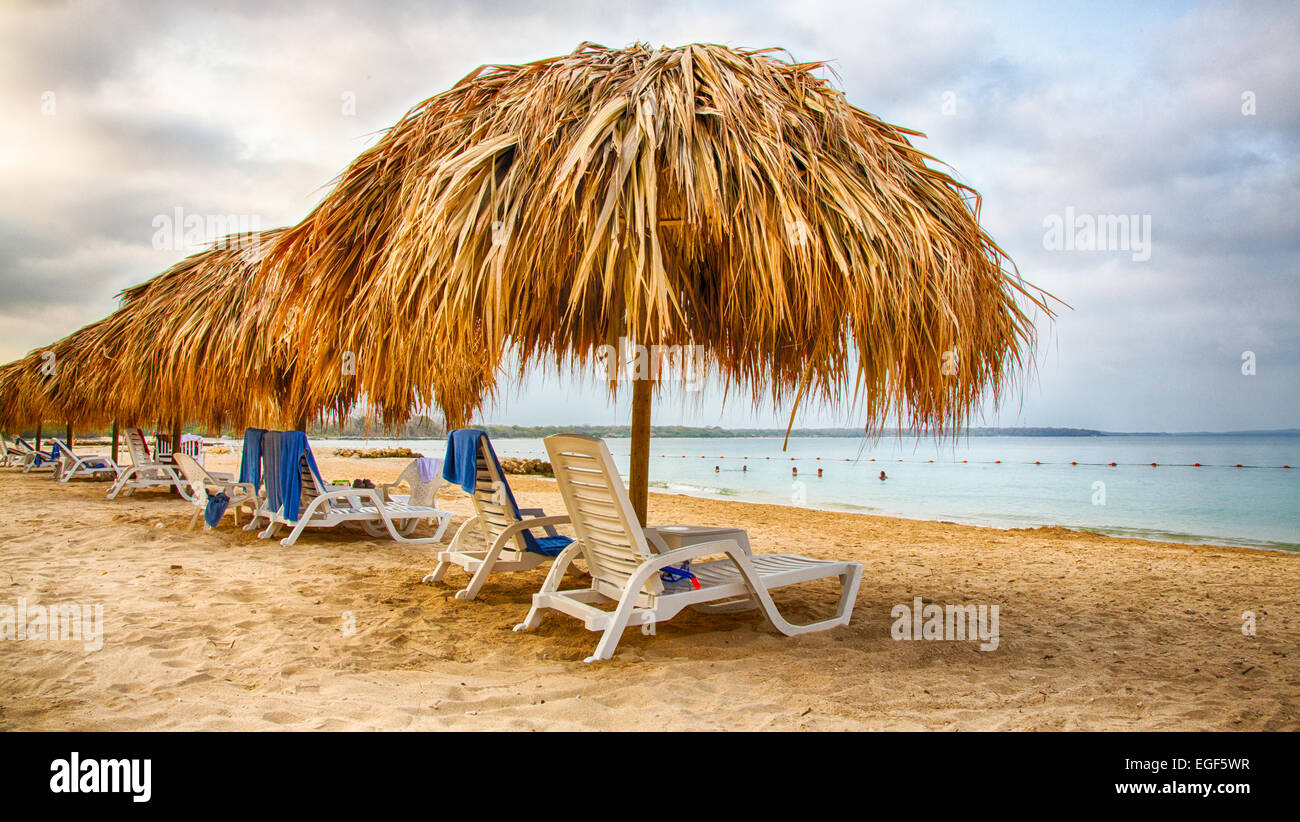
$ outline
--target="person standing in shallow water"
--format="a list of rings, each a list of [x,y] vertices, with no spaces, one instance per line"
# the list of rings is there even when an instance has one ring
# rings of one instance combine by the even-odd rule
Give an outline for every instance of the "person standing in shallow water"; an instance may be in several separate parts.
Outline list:
[[[797,467],[792,467],[792,476],[797,476],[798,472]]]
[[[885,472],[882,470],[879,475],[879,480],[883,482],[883,481],[887,480],[887,476]]]

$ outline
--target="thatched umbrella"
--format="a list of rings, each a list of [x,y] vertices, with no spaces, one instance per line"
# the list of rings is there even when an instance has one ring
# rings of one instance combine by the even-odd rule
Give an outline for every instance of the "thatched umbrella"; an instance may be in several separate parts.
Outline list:
[[[36,349],[0,369],[0,425],[12,430],[29,423],[39,424],[53,420],[69,423],[100,424],[110,418],[108,410],[80,389],[85,382],[76,353],[96,344],[103,333],[106,320],[98,320],[53,343]]]
[[[106,320],[100,346],[81,352],[85,358],[99,357],[102,365],[85,389],[109,401],[121,419],[200,422],[214,429],[280,417],[276,397],[287,391],[292,365],[284,340],[269,333],[266,324],[274,297],[261,292],[255,275],[266,252],[282,228],[263,232],[224,238],[212,247],[184,259],[161,274],[121,293],[122,306]]]
[[[183,260],[152,279],[120,292],[121,306],[108,316],[0,370],[0,421],[12,425],[52,418],[90,424],[121,421],[170,424],[176,436],[182,421],[197,421],[212,428],[283,419],[277,398],[290,390],[292,362],[286,341],[267,332],[266,323],[273,305],[259,292],[253,275],[279,229],[248,235],[233,235]],[[53,353],[53,374],[45,367]]]
[[[907,140],[911,133],[850,105],[811,65],[714,45],[613,50],[586,44],[568,56],[517,66],[486,66],[411,111],[347,169],[322,205],[275,244],[263,276],[298,282],[276,315],[284,334],[316,343],[300,378],[329,393],[340,356],[353,353],[358,387],[390,422],[431,401],[460,424],[494,386],[496,365],[513,348],[521,371],[536,362],[581,367],[622,337],[642,346],[700,346],[709,368],[727,389],[743,384],[754,402],[859,401],[867,433],[878,432],[889,419],[942,433],[959,429],[984,395],[997,399],[1026,362],[1035,340],[1030,310],[1051,314],[1045,295],[1025,284],[978,221],[978,195],[935,167]],[[633,381],[632,498],[644,520],[652,381]],[[318,389],[303,388],[301,410],[309,408]]]

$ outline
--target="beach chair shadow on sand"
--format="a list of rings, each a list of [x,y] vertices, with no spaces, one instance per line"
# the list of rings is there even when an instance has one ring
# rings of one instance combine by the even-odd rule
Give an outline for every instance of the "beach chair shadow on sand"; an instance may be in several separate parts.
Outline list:
[[[790,554],[749,555],[735,538],[699,543],[658,554],[652,551],[605,443],[597,438],[580,435],[556,435],[545,439],[546,449],[578,539],[556,559],[524,622],[515,627],[516,632],[538,627],[546,610],[554,610],[582,620],[587,630],[603,632],[595,651],[585,662],[611,659],[624,630],[635,624],[652,635],[655,623],[669,620],[689,606],[750,596],[778,632],[790,636],[849,624],[863,568],[859,563],[827,561]],[[774,588],[838,576],[842,590],[834,617],[804,625],[791,624],[778,611],[769,593]],[[569,565],[579,558],[584,559],[593,580],[590,588],[560,591],[559,586]],[[682,567],[684,563],[718,553],[725,557]],[[613,611],[596,606],[614,603]]]

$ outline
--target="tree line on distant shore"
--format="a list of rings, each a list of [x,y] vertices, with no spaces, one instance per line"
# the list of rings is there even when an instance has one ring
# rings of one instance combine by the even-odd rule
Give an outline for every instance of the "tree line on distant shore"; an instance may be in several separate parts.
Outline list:
[[[404,425],[384,428],[361,416],[350,417],[343,421],[314,426],[308,432],[310,436],[345,439],[435,439],[445,437],[446,431],[443,422],[421,414]],[[539,439],[559,433],[578,433],[604,438],[630,438],[630,426],[590,425],[549,426],[486,425],[475,424],[497,439]],[[1108,432],[1092,429],[1045,427],[998,428],[994,427],[971,427],[958,436],[1077,437],[1118,436],[1190,436],[1197,435],[1160,432]],[[657,437],[674,438],[718,438],[785,437],[785,428],[728,429],[717,426],[652,426],[652,434]],[[861,438],[865,432],[855,428],[806,428],[789,431],[792,438]],[[1294,435],[1300,433],[1296,428],[1266,431],[1198,432],[1208,435]],[[883,437],[924,437],[932,435],[930,431],[894,428],[883,431]],[[109,430],[90,430],[78,433],[78,438],[108,437]],[[197,428],[186,428],[185,432],[213,436],[217,433]],[[47,435],[56,433],[49,428]]]

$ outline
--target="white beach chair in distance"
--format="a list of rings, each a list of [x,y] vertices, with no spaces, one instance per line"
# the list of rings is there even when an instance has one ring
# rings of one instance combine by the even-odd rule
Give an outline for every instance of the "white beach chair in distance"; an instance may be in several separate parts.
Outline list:
[[[192,530],[199,519],[204,515],[210,494],[226,493],[229,499],[228,510],[233,513],[234,523],[238,527],[239,508],[248,508],[251,515],[255,515],[259,501],[256,489],[249,483],[240,483],[232,479],[225,479],[210,473],[191,455],[183,453],[174,455],[178,469],[181,471],[190,492],[188,497],[196,509],[188,528]],[[205,530],[211,530],[210,526],[205,524]]]
[[[281,545],[288,547],[294,544],[305,528],[329,528],[346,523],[356,523],[370,536],[381,537],[386,534],[395,541],[411,544],[429,544],[440,540],[452,516],[451,512],[435,508],[385,501],[377,489],[353,488],[331,490],[308,462],[309,446],[299,458],[301,493],[298,519],[289,519],[285,514],[283,501],[275,510],[271,507],[269,490],[263,496],[256,518],[265,518],[270,522],[258,537],[271,539],[282,524],[291,528],[289,536],[281,540]],[[436,520],[438,524],[433,537],[416,538],[405,536],[402,531],[411,532],[411,520]],[[263,452],[263,482],[278,482],[279,469]]]
[[[58,465],[55,470],[54,478],[65,483],[75,478],[95,478],[110,474],[116,479],[121,470],[109,457],[97,455],[79,456],[63,440],[52,438],[50,443],[58,449]]]
[[[383,498],[390,502],[402,502],[412,505],[435,507],[435,498],[446,485],[442,478],[442,459],[436,459],[432,461],[437,464],[433,479],[426,482],[420,478],[420,460],[414,458],[391,483],[383,483],[378,490]],[[406,494],[393,493],[404,485],[408,486]]]
[[[24,452],[11,445],[7,437],[0,436],[0,466],[7,467],[18,464]]]
[[[29,473],[34,470],[41,469],[56,469],[59,463],[50,452],[40,450],[34,447],[21,437],[16,437],[12,447],[16,453],[16,463],[21,469],[23,473]]]
[[[24,467],[35,452],[33,448],[20,437],[11,442],[6,438],[0,439],[3,444],[3,453],[0,457],[0,465],[7,467]]]
[[[733,538],[700,543],[659,554],[654,553],[636,516],[608,448],[602,440],[585,435],[555,435],[545,439],[546,449],[578,539],[556,559],[524,622],[514,628],[518,631],[538,627],[545,610],[556,610],[582,620],[588,630],[603,632],[595,652],[585,662],[611,659],[624,630],[630,625],[640,625],[645,633],[652,633],[656,622],[667,621],[688,606],[750,595],[778,632],[790,636],[849,624],[863,568],[858,562],[825,561],[791,554],[748,555]],[[806,625],[795,625],[780,615],[769,593],[774,588],[838,576],[842,589],[835,616]],[[557,590],[569,565],[581,555],[593,578],[589,589]],[[691,564],[689,568],[700,588],[678,581],[665,586],[660,571],[716,553],[724,558]],[[614,602],[613,610],[596,607]]]
[[[447,550],[438,553],[435,570],[423,578],[422,583],[442,582],[453,564],[472,576],[469,583],[455,594],[456,599],[469,600],[476,598],[490,575],[495,572],[516,572],[530,570],[553,559],[572,543],[572,539],[558,534],[554,526],[569,522],[568,515],[546,516],[541,508],[523,509],[517,507],[498,461],[490,449],[487,434],[464,429],[464,434],[479,434],[475,448],[475,490],[470,496],[476,514],[461,525]],[[467,548],[467,542],[476,535],[481,535],[485,545],[480,549]],[[530,533],[530,529],[544,529],[546,536],[538,537]],[[458,431],[448,436],[463,434]]]
[[[107,498],[113,499],[123,492],[129,497],[135,490],[155,487],[175,488],[182,497],[188,500],[192,499],[188,484],[181,479],[175,465],[155,459],[150,453],[144,432],[141,428],[134,427],[125,429],[125,438],[131,460],[131,466],[123,466],[117,480],[107,494]]]

